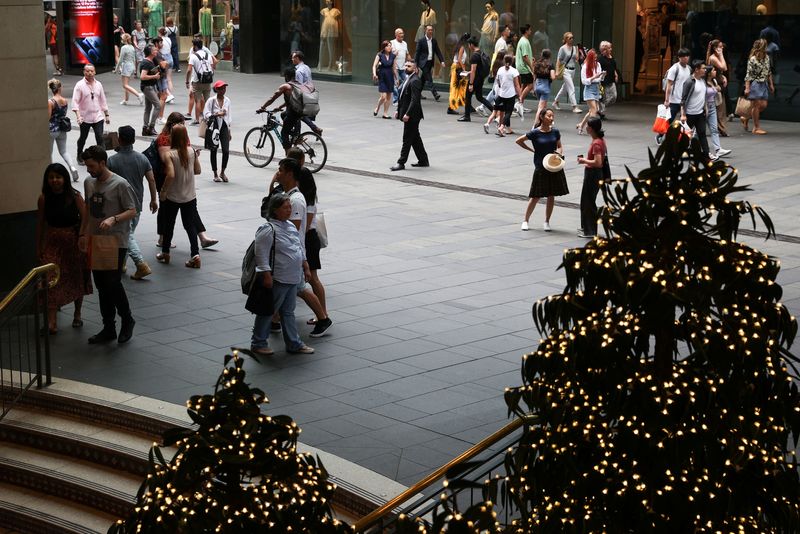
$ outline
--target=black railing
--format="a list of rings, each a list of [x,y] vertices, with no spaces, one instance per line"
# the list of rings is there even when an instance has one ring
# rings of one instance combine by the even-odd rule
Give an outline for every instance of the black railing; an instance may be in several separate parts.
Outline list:
[[[55,264],[48,264],[31,270],[26,276],[0,303],[0,384],[0,420],[6,415],[33,384],[38,388],[51,383],[50,351],[47,316],[47,289],[58,283],[59,269]]]
[[[516,419],[479,443],[434,471],[402,493],[360,520],[353,527],[354,532],[367,534],[394,533],[399,516],[422,520],[429,528],[436,515],[444,510],[463,511],[480,502],[491,501],[498,521],[504,525],[509,525],[517,512],[505,491],[505,469],[506,453],[519,439],[523,425],[536,423],[531,419]],[[435,483],[442,480],[444,489]]]

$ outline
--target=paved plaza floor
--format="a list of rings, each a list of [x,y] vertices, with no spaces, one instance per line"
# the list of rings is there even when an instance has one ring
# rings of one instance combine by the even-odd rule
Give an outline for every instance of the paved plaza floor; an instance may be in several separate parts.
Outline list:
[[[313,314],[300,302],[297,308],[303,339],[317,350],[314,355],[287,355],[279,335],[272,338],[276,356],[245,364],[250,383],[265,390],[271,401],[269,411],[291,414],[302,427],[301,440],[408,485],[508,422],[503,388],[520,384],[521,357],[540,339],[530,315],[534,301],[564,289],[564,273],[557,270],[564,250],[584,243],[575,236],[582,172],[574,158],[588,149],[589,138],[575,134],[576,114],[558,111],[556,125],[563,132],[570,194],[558,199],[550,233],[542,232],[543,206],[536,207],[528,233],[519,230],[532,171],[531,154],[514,145],[514,135],[503,139],[484,134],[479,119],[466,125],[445,114],[446,104],[427,99],[422,131],[432,167],[389,173],[400,151],[401,123],[371,116],[377,99],[376,87],[319,82],[323,110],[318,119],[329,149],[328,166],[316,176],[320,203],[327,220],[331,246],[323,250],[321,278],[326,287],[333,326],[328,337],[310,340],[305,322]],[[207,150],[202,153],[203,172],[197,182],[199,211],[211,235],[221,241],[214,250],[203,251],[200,271],[182,267],[189,251],[185,235],[178,224],[172,265],[156,263],[155,215],[143,214],[136,236],[154,272],[145,281],[124,280],[138,325],[128,345],[88,346],[86,338],[101,328],[96,294],[86,299],[83,330],[69,328],[70,307],[59,314],[60,332],[52,338],[55,375],[180,403],[193,394],[210,392],[230,346],[248,346],[252,321],[239,288],[240,259],[260,223],[259,206],[276,164],[256,170],[240,155],[244,132],[262,120],[253,113],[282,80],[276,75],[217,74],[228,82],[234,122],[229,184],[212,183]],[[723,140],[744,182],[754,187],[747,197],[770,211],[782,240],[765,242],[758,234],[741,240],[781,258],[785,302],[794,313],[800,306],[800,167],[798,123],[764,122],[768,136],[745,134],[738,123],[730,123],[731,136]],[[613,175],[623,176],[625,164],[635,173],[646,165],[655,106],[623,103],[610,109],[605,129]],[[111,103],[112,128],[129,123],[141,131],[141,106],[120,106],[121,90],[116,75],[99,75]],[[166,111],[186,111],[186,98],[178,77],[176,103]],[[520,134],[531,126],[531,116],[511,125]],[[65,96],[70,96],[76,77],[64,77]],[[140,139],[135,148],[143,151],[148,143]],[[68,138],[74,152],[77,131]]]

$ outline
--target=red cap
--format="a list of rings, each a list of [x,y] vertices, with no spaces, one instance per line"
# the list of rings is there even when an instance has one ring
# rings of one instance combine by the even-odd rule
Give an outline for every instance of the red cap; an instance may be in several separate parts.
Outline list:
[[[219,80],[213,83],[213,89],[218,89],[224,86],[228,86],[228,83],[223,80]]]

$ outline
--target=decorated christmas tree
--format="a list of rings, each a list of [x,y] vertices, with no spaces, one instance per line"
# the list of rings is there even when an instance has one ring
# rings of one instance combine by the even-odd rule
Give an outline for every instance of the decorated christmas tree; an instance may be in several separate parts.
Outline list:
[[[789,352],[798,324],[781,302],[782,289],[775,282],[780,262],[736,240],[741,218],[761,219],[770,237],[774,235],[773,223],[762,209],[731,197],[749,189],[738,185],[736,170],[721,161],[709,163],[696,141],[690,142],[674,125],[646,170],[602,186],[605,205],[600,214],[605,236],[565,252],[562,265],[567,276],[564,293],[541,300],[534,307],[534,321],[544,337],[523,362],[523,385],[507,391],[506,400],[512,413],[537,416],[539,424],[526,426],[519,444],[507,455],[508,483],[520,516],[511,530],[517,532],[800,532],[800,487],[795,452],[800,424],[800,399],[795,379],[797,358]]]
[[[177,453],[168,463],[156,445],[150,451],[151,470],[138,493],[135,509],[127,519],[112,525],[108,533],[203,533],[208,532],[237,533],[251,532],[284,534],[288,532],[318,534],[349,532],[348,527],[333,518],[329,502],[335,489],[322,465],[311,456],[297,453],[296,446],[300,428],[286,415],[270,416],[262,413],[262,405],[268,402],[264,393],[246,384],[242,356],[235,351],[225,358],[225,367],[216,384],[213,395],[194,396],[187,402],[188,412],[196,428],[175,430],[165,434],[164,445],[177,445]]]

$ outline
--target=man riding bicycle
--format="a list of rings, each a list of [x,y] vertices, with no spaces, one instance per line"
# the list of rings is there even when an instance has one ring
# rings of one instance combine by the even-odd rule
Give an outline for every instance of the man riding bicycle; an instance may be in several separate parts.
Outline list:
[[[299,133],[302,114],[292,109],[290,103],[293,87],[292,82],[294,82],[296,75],[295,67],[290,67],[284,70],[284,78],[286,83],[280,85],[270,99],[263,104],[258,111],[262,112],[283,94],[284,99],[284,103],[276,109],[280,110],[285,108],[285,110],[281,115],[283,119],[283,126],[281,132],[282,145],[285,151],[291,148],[293,140]]]

